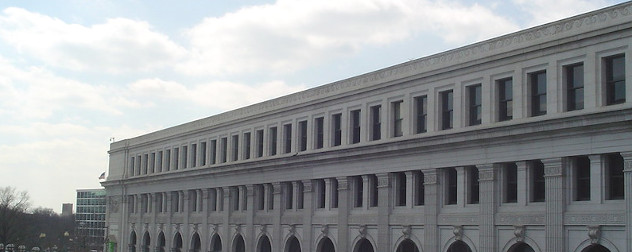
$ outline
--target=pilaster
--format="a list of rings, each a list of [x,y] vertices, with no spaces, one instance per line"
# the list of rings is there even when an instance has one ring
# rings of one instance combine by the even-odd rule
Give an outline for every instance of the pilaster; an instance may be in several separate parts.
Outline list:
[[[479,200],[480,211],[479,218],[479,227],[480,251],[488,251],[492,252],[497,251],[494,218],[497,208],[498,203],[497,201],[498,197],[496,187],[497,189],[497,170],[499,169],[499,165],[495,164],[485,164],[476,166],[479,172],[479,193],[480,191]]]
[[[282,240],[281,219],[284,207],[282,200],[282,196],[281,183],[279,182],[273,182],[272,184],[274,204],[273,217],[273,237],[271,237],[271,242],[272,248],[281,248]]]
[[[625,189],[624,187],[625,207],[625,211],[626,215],[625,219],[626,239],[626,248],[623,248],[622,251],[632,251],[632,152],[624,152],[620,153],[624,160],[624,181]]]
[[[561,158],[553,158],[549,159],[543,159],[541,160],[544,166],[545,185],[546,197],[545,233],[546,237],[545,242],[545,251],[565,251],[564,231],[563,229],[565,205],[566,201],[566,189],[564,175],[565,160]]]
[[[345,251],[351,251],[349,247],[348,226],[348,221],[350,206],[350,197],[349,182],[347,177],[337,177],[338,187],[338,201],[339,199],[338,208],[338,240],[337,242],[338,246],[338,250]]]
[[[249,239],[244,239],[246,249],[247,247],[251,251],[255,251],[256,244],[254,240],[255,234],[253,222],[254,224],[254,214],[255,210],[254,201],[254,185],[251,184],[244,186],[245,190],[246,198],[246,214],[245,237],[252,237]]]
[[[378,232],[377,243],[378,249],[377,247],[376,251],[390,251],[390,239],[389,224],[390,212],[392,207],[391,190],[391,185],[390,180],[391,175],[388,173],[376,173],[377,178],[378,188],[378,219],[377,224]]]
[[[424,246],[424,251],[439,251],[437,218],[439,206],[438,193],[438,175],[436,169],[429,170],[423,170],[424,176],[424,190],[425,194],[424,213],[424,240],[422,243]]]
[[[312,180],[302,180],[303,186],[304,199],[303,220],[303,229],[301,252],[311,252],[312,248],[311,244],[313,243],[312,238],[312,218],[314,210],[313,203],[314,205],[313,189],[313,185]]]
[[[403,173],[406,177],[406,208],[412,208],[413,206],[413,199],[414,194],[413,191],[414,181],[414,176],[412,171],[407,171]]]

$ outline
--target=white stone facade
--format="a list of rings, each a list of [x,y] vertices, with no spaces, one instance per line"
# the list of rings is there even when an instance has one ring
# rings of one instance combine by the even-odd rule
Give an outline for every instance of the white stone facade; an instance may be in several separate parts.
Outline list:
[[[104,183],[108,197],[108,241],[117,243],[117,251],[223,251],[234,252],[427,251],[632,251],[632,65],[632,3],[626,3],[511,34],[290,95],[111,144],[109,175]]]

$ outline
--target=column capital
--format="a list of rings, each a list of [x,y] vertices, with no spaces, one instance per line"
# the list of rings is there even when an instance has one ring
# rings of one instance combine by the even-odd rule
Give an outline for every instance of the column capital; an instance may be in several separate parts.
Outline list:
[[[624,171],[625,173],[632,172],[632,152],[621,152],[620,155],[622,156],[624,163]]]
[[[344,176],[342,177],[336,177],[335,179],[337,180],[338,184],[338,191],[348,190],[349,188],[349,181],[348,177]]]
[[[312,180],[303,180],[301,181],[303,185],[303,191],[306,192],[312,192]]]
[[[479,164],[481,165],[476,165],[477,168],[479,173],[479,181],[494,181],[496,178],[496,171],[501,164]]]
[[[543,159],[539,160],[543,163],[544,169],[544,176],[547,177],[563,176],[564,174],[563,166],[565,159],[561,158],[546,158],[548,159]]]
[[[281,182],[274,182],[270,183],[270,184],[273,190],[273,194],[280,194],[281,192]]]
[[[377,179],[378,188],[389,187],[390,187],[390,174],[388,173],[378,173],[377,175],[376,173]]]
[[[423,184],[426,185],[433,185],[438,183],[438,177],[436,169],[432,169],[430,170],[422,170],[423,176]]]

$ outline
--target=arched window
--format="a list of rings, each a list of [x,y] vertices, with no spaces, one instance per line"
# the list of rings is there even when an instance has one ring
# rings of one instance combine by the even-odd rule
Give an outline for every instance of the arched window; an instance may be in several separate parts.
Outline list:
[[[286,246],[286,248],[285,252],[301,252],[301,249],[300,244],[298,240],[295,236],[293,236],[287,241]]]
[[[145,232],[144,236],[143,237],[143,242],[142,251],[145,252],[149,252],[150,250],[151,239],[150,238],[149,232]]]
[[[215,234],[211,239],[211,245],[210,243],[211,251],[212,252],[221,252],[222,250],[222,243],[220,238],[218,234]]]
[[[447,252],[472,252],[472,251],[466,243],[462,241],[457,241],[453,243],[452,243],[448,249]]]
[[[413,241],[409,239],[405,239],[407,240],[402,241],[398,247],[396,251],[397,252],[419,252],[418,248],[417,247]]]
[[[128,246],[129,246],[129,251],[132,252],[136,252],[136,247],[137,239],[135,231],[132,231],[130,235],[130,242]]]
[[[355,247],[354,252],[374,252],[374,249],[372,244],[365,238],[363,238],[357,243]]]
[[[158,242],[157,247],[158,245],[159,252],[165,252],[166,241],[165,238],[163,231],[162,233],[161,231],[158,237]]]
[[[181,252],[182,250],[183,241],[182,243],[182,237],[180,233],[176,233],[175,237],[174,235],[173,250],[175,252]]]
[[[335,252],[335,250],[334,246],[332,242],[329,238],[326,237],[322,239],[317,247],[317,252]]]
[[[233,251],[236,252],[245,252],[245,245],[243,237],[241,235],[237,235],[233,243]]]
[[[193,252],[200,252],[201,248],[201,241],[198,233],[195,233],[192,238],[191,241],[191,248]]]
[[[266,236],[262,236],[259,240],[257,247],[257,252],[271,252],[271,245],[268,237]]]
[[[523,242],[519,242],[510,247],[511,248],[507,251],[510,252],[535,252],[535,251],[532,247],[527,244]]]
[[[610,252],[610,250],[603,246],[599,244],[593,244],[582,250],[582,252]]]

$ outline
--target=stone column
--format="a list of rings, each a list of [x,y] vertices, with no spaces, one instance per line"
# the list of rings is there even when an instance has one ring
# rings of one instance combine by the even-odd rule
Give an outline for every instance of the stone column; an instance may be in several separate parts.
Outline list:
[[[255,235],[254,218],[255,209],[254,202],[255,197],[254,196],[254,186],[252,184],[244,186],[245,190],[244,191],[246,198],[246,215],[245,236],[250,238],[244,238],[246,250],[251,251],[255,251],[256,244],[254,239]]]
[[[328,211],[331,210],[332,196],[332,186],[331,179],[324,179],[325,193],[325,204],[324,209]]]
[[[479,221],[479,230],[480,250],[493,252],[498,250],[496,244],[496,239],[494,221],[494,216],[496,212],[498,203],[497,200],[496,180],[497,175],[498,165],[490,164],[485,164],[483,165],[477,165],[479,172],[479,204],[480,208]]]
[[[403,173],[406,177],[406,208],[411,208],[413,207],[414,193],[413,194],[414,188],[414,181],[413,172],[411,171],[407,171]]]
[[[565,209],[566,191],[564,174],[565,161],[561,158],[542,159],[541,161],[544,165],[546,200],[545,233],[546,237],[545,251],[565,251],[564,230],[563,216]]]
[[[281,182],[272,182],[273,194],[274,201],[273,220],[273,226],[272,231],[273,233],[271,238],[271,242],[272,248],[281,248],[282,240],[281,219],[283,212],[284,207],[282,199],[281,186]]]
[[[233,210],[230,205],[230,187],[226,186],[218,189],[218,198],[222,197],[221,198],[221,205],[223,221],[222,220],[224,233],[222,237],[222,248],[227,251],[231,251],[232,249],[231,243],[232,239],[234,233],[232,232],[236,229],[231,229],[230,223],[231,223],[230,217]]]
[[[362,175],[361,180],[362,178],[363,188],[362,187],[363,193],[362,198],[363,202],[362,209],[363,209],[367,210],[369,207],[371,203],[370,200],[370,193],[371,188],[369,183],[370,183],[369,175]]]
[[[457,206],[463,208],[465,207],[466,197],[466,176],[465,167],[461,166],[455,168],[457,176]]]
[[[625,187],[624,189],[625,205],[625,209],[626,217],[625,215],[626,243],[626,248],[623,248],[622,251],[632,251],[632,152],[624,152],[619,154],[621,154],[624,160],[624,182]]]
[[[338,250],[343,251],[351,251],[349,247],[349,235],[348,220],[350,207],[349,186],[349,182],[347,177],[337,177],[338,187],[338,201],[339,199],[338,208],[338,240],[337,242],[338,246]]]
[[[528,185],[531,176],[528,171],[527,166],[527,161],[520,161],[516,162],[517,172],[517,204],[520,206],[525,206],[529,200],[529,196],[533,193],[528,193],[531,186]]]
[[[436,169],[429,170],[423,170],[424,176],[425,203],[424,204],[424,241],[421,243],[425,246],[423,251],[439,251],[438,232],[437,222],[439,206],[439,193],[438,175]]]
[[[603,175],[604,175],[602,167],[603,165],[602,159],[602,155],[589,155],[590,165],[590,200],[592,203],[599,204],[603,203],[603,198],[605,186],[603,182],[604,180]]]
[[[311,180],[302,180],[303,185],[304,199],[303,222],[303,235],[299,238],[302,239],[301,244],[301,252],[311,252],[313,240],[312,239],[312,218],[314,210],[313,184]]]
[[[390,196],[391,192],[391,177],[389,173],[380,173],[376,174],[377,178],[378,188],[378,219],[377,224],[378,228],[377,247],[376,251],[390,251],[390,242],[389,221],[390,213],[392,206],[392,200]]]

